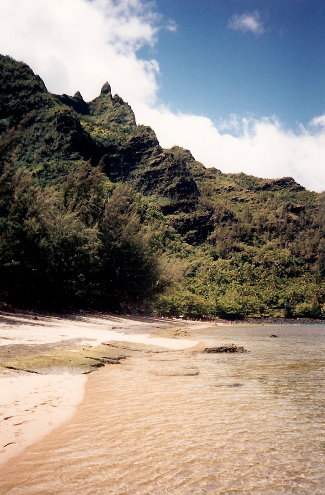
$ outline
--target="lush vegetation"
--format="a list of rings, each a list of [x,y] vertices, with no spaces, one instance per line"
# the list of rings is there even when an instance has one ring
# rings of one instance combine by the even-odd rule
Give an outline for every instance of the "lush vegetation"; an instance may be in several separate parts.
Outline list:
[[[154,295],[157,289],[158,263],[150,248],[150,235],[141,223],[139,211],[143,206],[135,193],[126,184],[113,188],[98,169],[83,164],[75,174],[70,174],[60,190],[49,187],[42,189],[24,168],[15,169],[11,164],[3,167],[0,183],[0,260],[1,297],[12,303],[55,308],[84,306],[109,308],[117,310],[123,305],[130,308],[142,305]]]
[[[144,311],[167,315],[237,318],[254,316],[325,317],[325,195],[307,191],[290,178],[267,180],[240,174],[224,174],[215,169],[207,169],[193,158],[189,151],[177,147],[167,150],[161,148],[153,131],[146,126],[137,126],[132,109],[117,96],[112,96],[108,83],[103,86],[100,96],[87,104],[80,94],[59,96],[48,93],[43,83],[27,66],[8,57],[0,57],[0,301],[20,305],[55,309],[68,308],[96,308],[118,311]]]

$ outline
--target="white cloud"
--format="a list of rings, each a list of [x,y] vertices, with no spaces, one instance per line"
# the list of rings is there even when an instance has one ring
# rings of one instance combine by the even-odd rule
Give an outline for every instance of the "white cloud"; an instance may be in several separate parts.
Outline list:
[[[260,15],[258,11],[254,11],[256,12],[250,14],[246,13],[241,15],[236,15],[232,16],[228,23],[228,27],[236,31],[240,31],[244,33],[249,32],[257,35],[264,33],[264,28],[262,23],[260,20]]]
[[[322,116],[318,116],[312,119],[310,123],[311,126],[317,128],[325,128],[325,115],[320,115]]]
[[[157,74],[160,70],[156,60],[142,60],[138,55],[139,48],[146,45],[153,46],[163,25],[163,21],[153,8],[153,4],[142,0],[20,0],[0,0],[0,52],[26,62],[43,78],[51,92],[73,94],[79,89],[87,101],[97,96],[103,83],[109,81],[113,90],[130,103],[135,112],[138,123],[149,125],[155,130],[162,146],[167,147],[177,144],[190,149],[195,157],[207,166],[214,166],[225,172],[242,172],[268,178],[292,176],[305,187],[319,191],[325,190],[325,115],[316,116],[307,128],[301,127],[298,134],[284,129],[275,117],[257,120],[231,115],[228,120],[216,125],[207,117],[174,112],[157,101]]]
[[[157,90],[156,75],[159,66],[155,60],[142,60],[136,57],[137,50],[145,45],[154,45],[159,28],[157,16],[149,5],[139,0],[11,0],[0,0],[0,50],[2,54],[9,54],[29,64],[45,81],[50,91],[72,93],[79,89],[86,99],[91,99],[98,94],[102,83],[109,80],[113,88],[130,101],[138,98],[140,93],[142,101],[153,102]]]
[[[166,25],[166,30],[174,33],[177,32],[177,25],[175,21],[173,20],[169,20]]]
[[[223,172],[234,173],[242,172],[264,178],[278,178],[286,176],[291,176],[299,183],[311,190],[320,192],[325,190],[325,127],[315,134],[312,128],[304,129],[297,134],[291,131],[284,130],[275,118],[256,120],[231,117],[236,126],[236,136],[216,127],[210,119],[205,117],[185,114],[175,114],[166,108],[148,110],[147,116],[161,141],[166,148],[177,144],[191,150],[193,156],[207,166],[214,166]]]

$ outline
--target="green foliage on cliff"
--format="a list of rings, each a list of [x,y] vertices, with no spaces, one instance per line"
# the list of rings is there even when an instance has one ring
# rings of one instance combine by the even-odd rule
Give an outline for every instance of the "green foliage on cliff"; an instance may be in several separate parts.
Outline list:
[[[227,318],[241,318],[249,316],[325,317],[325,195],[308,192],[291,178],[268,180],[240,174],[224,174],[213,168],[207,169],[193,158],[190,152],[178,147],[168,150],[161,148],[151,128],[137,125],[131,107],[117,96],[112,96],[109,84],[105,84],[98,98],[87,104],[78,92],[73,96],[49,94],[43,83],[25,64],[0,56],[0,300],[19,305],[58,308],[92,307],[118,311],[143,310],[160,314],[199,317],[221,316]]]

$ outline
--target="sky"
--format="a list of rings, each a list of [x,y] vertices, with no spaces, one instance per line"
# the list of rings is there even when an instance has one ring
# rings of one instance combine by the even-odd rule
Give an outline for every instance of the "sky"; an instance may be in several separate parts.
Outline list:
[[[0,52],[28,63],[36,74],[40,74],[50,92],[73,94],[79,89],[87,102],[97,96],[103,83],[107,81],[111,84],[113,93],[117,93],[132,106],[138,123],[152,126],[163,148],[179,145],[189,149],[195,158],[208,167],[213,166],[224,172],[242,172],[264,178],[292,177],[308,189],[321,192],[325,189],[325,0],[84,0],[0,0]]]

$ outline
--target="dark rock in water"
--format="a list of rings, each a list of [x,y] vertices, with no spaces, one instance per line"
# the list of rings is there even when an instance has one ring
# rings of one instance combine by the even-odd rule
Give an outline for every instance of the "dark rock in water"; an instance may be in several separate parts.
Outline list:
[[[206,353],[243,353],[248,351],[243,347],[234,345],[235,344],[225,344],[227,345],[216,347],[208,347],[204,349],[205,354]]]
[[[99,362],[89,365],[94,368],[99,368],[104,366],[106,365],[102,362]]]
[[[279,337],[275,334],[270,335],[271,338],[275,338]]]

